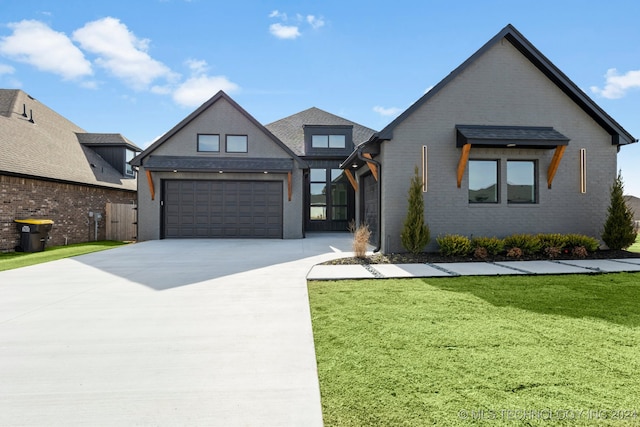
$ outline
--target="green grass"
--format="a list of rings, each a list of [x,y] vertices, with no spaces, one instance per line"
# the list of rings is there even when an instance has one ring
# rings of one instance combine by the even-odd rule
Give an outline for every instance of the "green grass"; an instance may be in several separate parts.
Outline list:
[[[73,244],[66,246],[46,247],[44,252],[26,253],[18,252],[0,253],[0,271],[8,270],[33,265],[89,253],[109,249],[126,244],[125,242],[109,241],[99,241],[93,242]]]
[[[630,247],[627,250],[631,252],[635,252],[640,253],[640,233],[639,233],[636,239],[636,242]]]
[[[510,277],[465,277],[441,279],[423,279],[310,282],[309,289],[325,426],[515,425],[575,425],[640,425],[640,274],[622,274]],[[619,409],[633,411],[624,420],[613,419]],[[525,420],[523,410],[534,419]]]

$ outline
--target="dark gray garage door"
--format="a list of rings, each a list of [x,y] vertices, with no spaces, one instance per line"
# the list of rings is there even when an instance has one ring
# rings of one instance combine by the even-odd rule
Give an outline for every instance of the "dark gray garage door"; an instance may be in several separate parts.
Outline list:
[[[163,200],[164,204],[163,237],[168,238],[282,238],[282,183],[274,181],[203,181],[169,180],[164,182]]]

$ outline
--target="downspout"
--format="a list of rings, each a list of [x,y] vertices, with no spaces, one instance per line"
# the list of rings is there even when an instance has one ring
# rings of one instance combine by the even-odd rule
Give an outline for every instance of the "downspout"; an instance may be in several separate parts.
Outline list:
[[[382,177],[381,164],[377,161],[372,158],[370,159],[364,157],[361,150],[365,147],[360,147],[356,152],[358,158],[366,163],[367,162],[371,162],[375,164],[378,170],[378,202],[377,217],[378,239],[377,244],[373,252],[376,253],[380,251],[382,238],[381,219],[382,197],[381,186],[382,182],[381,181]]]

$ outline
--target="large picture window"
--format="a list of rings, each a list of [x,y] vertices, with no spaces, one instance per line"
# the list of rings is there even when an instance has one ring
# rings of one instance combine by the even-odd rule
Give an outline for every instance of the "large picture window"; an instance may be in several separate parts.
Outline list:
[[[215,134],[197,134],[197,152],[220,152],[220,139],[219,135]]]
[[[535,177],[536,169],[536,165],[534,161],[507,161],[507,197],[508,203],[536,203],[536,181]]]
[[[469,160],[468,164],[469,176],[469,196],[468,194],[469,203],[499,203],[498,194],[498,160]]]

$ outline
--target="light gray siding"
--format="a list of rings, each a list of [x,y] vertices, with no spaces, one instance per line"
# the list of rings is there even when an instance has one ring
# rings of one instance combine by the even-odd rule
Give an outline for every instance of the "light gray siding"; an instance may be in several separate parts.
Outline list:
[[[428,146],[428,191],[424,194],[426,219],[433,237],[429,250],[436,250],[435,240],[437,236],[453,233],[471,236],[503,236],[514,233],[571,232],[600,237],[609,201],[609,188],[615,178],[617,147],[611,144],[611,137],[509,42],[495,44],[393,130],[393,138],[381,144],[382,179],[382,250],[386,252],[402,251],[400,232],[406,214],[409,183],[415,165],[419,166],[422,145]],[[501,203],[494,205],[469,205],[468,200],[468,167],[463,178],[461,188],[457,188],[456,172],[461,151],[456,145],[455,124],[522,126],[550,126],[570,139],[551,188],[547,188],[547,172],[554,150],[505,148],[471,148],[470,159],[500,159],[502,182],[506,184],[505,178],[506,160],[536,160],[539,201],[536,205],[511,205],[506,203],[506,185],[501,186]],[[587,193],[580,193],[579,152],[584,147],[587,153]]]

